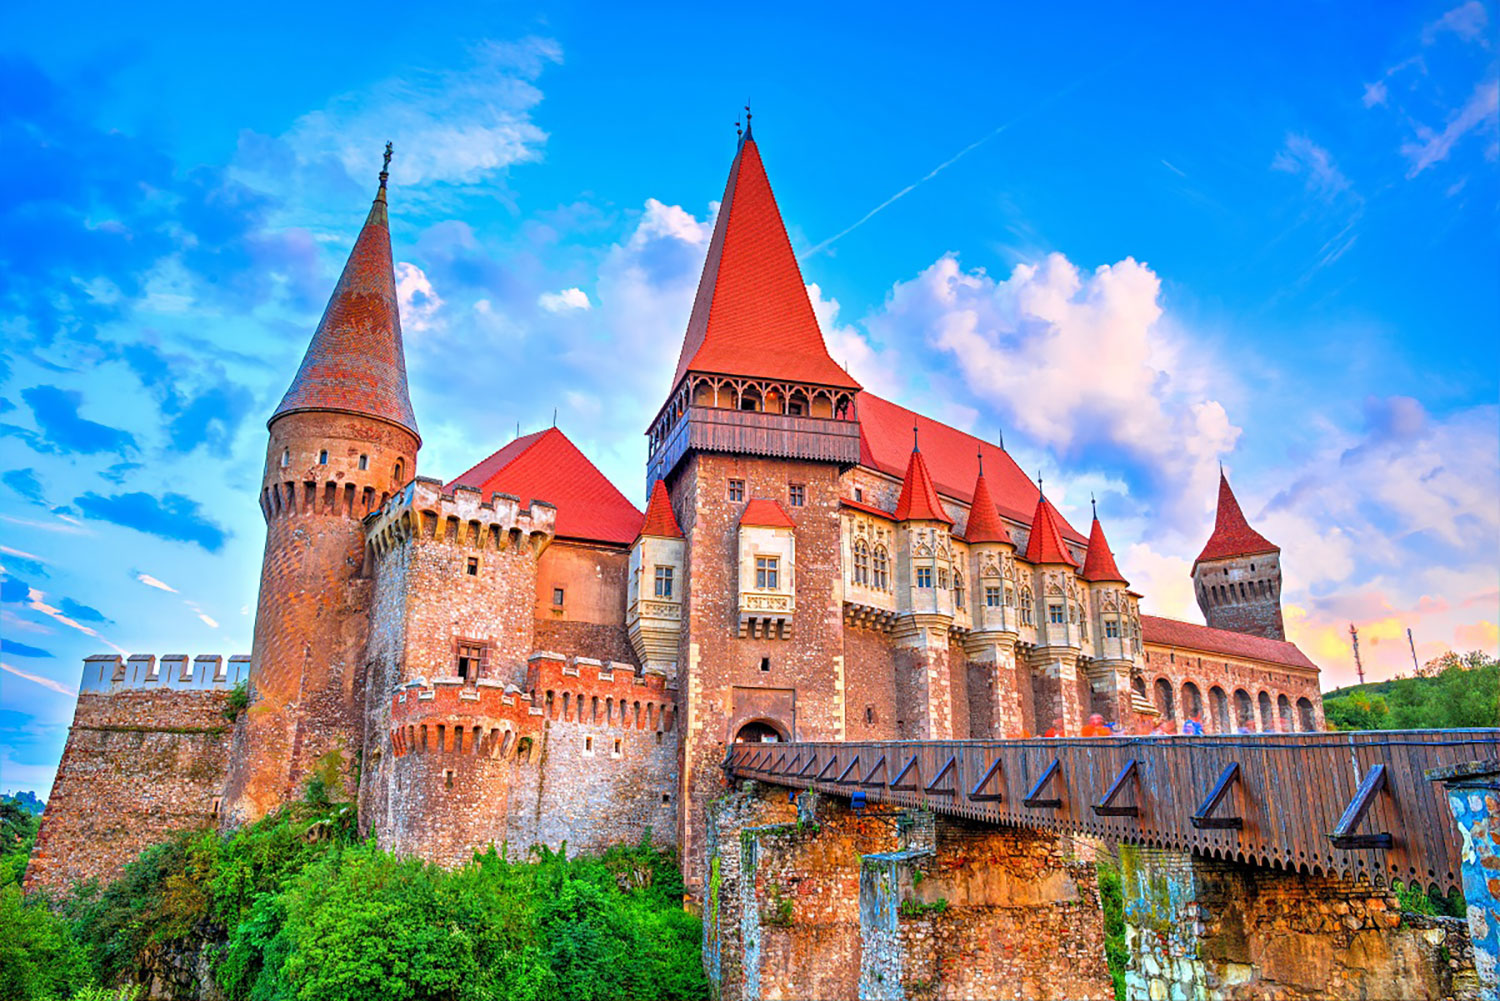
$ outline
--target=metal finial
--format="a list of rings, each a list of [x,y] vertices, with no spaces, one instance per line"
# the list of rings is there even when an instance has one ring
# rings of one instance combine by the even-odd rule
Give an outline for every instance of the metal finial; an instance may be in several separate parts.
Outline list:
[[[1044,497],[1043,480],[1041,471],[1039,469],[1037,480],[1039,492],[1040,496]]]
[[[979,476],[983,477],[983,452],[982,447],[977,448],[978,463],[979,469]]]
[[[740,121],[737,120],[735,123],[737,140],[743,138],[743,129]]]
[[[1090,499],[1091,501],[1091,506],[1094,520],[1097,520],[1097,504],[1093,492],[1091,491]]]
[[[383,161],[382,173],[388,173],[389,166],[393,153],[393,146],[392,142],[388,141],[385,146]]]
[[[1005,448],[1003,437],[1003,428],[997,428],[997,435],[1000,449],[1004,452]]]
[[[554,411],[552,423],[552,427],[555,428],[557,427],[557,422],[558,412],[557,408],[554,408]]]
[[[918,431],[918,427],[914,422],[913,429],[913,452],[919,451]]]
[[[748,140],[753,138],[751,130],[751,121],[753,116],[750,107],[749,99],[747,97],[747,102],[744,107],[745,113],[745,121],[744,138]]]

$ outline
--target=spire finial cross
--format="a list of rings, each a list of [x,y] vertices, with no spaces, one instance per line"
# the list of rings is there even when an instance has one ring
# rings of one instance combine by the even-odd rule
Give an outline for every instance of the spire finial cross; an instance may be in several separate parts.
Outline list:
[[[1043,479],[1041,471],[1039,469],[1037,480],[1039,492],[1040,496],[1044,497]]]
[[[919,451],[918,428],[917,424],[913,423],[913,452]]]

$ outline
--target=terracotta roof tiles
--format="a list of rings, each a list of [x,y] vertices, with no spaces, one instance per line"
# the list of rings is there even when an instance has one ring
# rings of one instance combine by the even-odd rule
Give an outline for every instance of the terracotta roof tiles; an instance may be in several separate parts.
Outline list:
[[[682,538],[683,534],[673,511],[664,480],[658,479],[653,486],[643,524],[640,530],[640,535],[667,538]]]
[[[558,537],[629,546],[641,532],[644,517],[559,429],[551,428],[515,439],[449,483],[446,490],[461,484],[479,489],[485,497],[496,492],[518,496],[523,507],[536,498],[557,507],[555,530]]]
[[[733,162],[673,381],[674,388],[688,371],[802,382],[856,390],[860,385],[829,356],[754,139],[746,135]]]
[[[738,523],[743,526],[795,528],[794,522],[777,501],[758,498],[749,500]]]
[[[1077,565],[1066,546],[1060,525],[1061,519],[1052,504],[1043,495],[1039,495],[1031,527],[1024,559],[1034,565],[1055,564]]]
[[[268,422],[289,413],[304,411],[336,411],[372,416],[405,428],[415,435],[419,434],[409,395],[390,242],[384,179],[290,388]]]
[[[911,452],[903,478],[903,484],[894,515],[896,521],[919,520],[933,520],[952,525],[952,520],[946,513],[939,498],[921,451],[915,448]]]
[[[1203,561],[1266,553],[1279,552],[1279,548],[1250,527],[1221,469],[1215,527],[1204,548],[1195,561],[1195,565]]]
[[[1173,619],[1141,614],[1142,638],[1147,643],[1188,648],[1204,652],[1269,662],[1287,666],[1317,671],[1318,669],[1294,643],[1219,629]]]
[[[1106,539],[1099,519],[1095,516],[1092,522],[1090,537],[1085,560],[1081,575],[1085,580],[1096,582],[1110,581],[1129,585],[1128,582],[1119,571]]]
[[[971,544],[982,543],[1003,543],[1012,544],[1013,540],[998,514],[981,465],[979,474],[975,482],[967,524],[965,530],[965,541]]]

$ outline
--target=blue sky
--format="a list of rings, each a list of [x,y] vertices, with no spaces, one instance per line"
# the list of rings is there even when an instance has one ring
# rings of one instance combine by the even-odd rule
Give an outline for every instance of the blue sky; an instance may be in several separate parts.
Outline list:
[[[644,429],[667,387],[745,102],[831,348],[868,387],[1007,445],[1077,524],[1094,492],[1121,565],[1156,612],[1196,619],[1187,572],[1208,531],[1221,459],[1253,523],[1283,548],[1289,628],[1334,685],[1351,679],[1346,623],[1360,623],[1368,672],[1381,678],[1409,667],[1404,628],[1413,627],[1420,655],[1500,645],[1500,455],[1496,13],[1491,4],[1185,6],[1148,12],[1116,5],[956,9],[936,18],[906,7],[801,5],[762,9],[585,4],[392,7],[267,3],[245,8],[166,4],[11,9],[0,51],[0,451],[0,553],[4,651],[0,683],[0,788],[48,789],[71,715],[81,658],[92,652],[247,652],[264,527],[255,504],[267,415],[286,388],[369,203],[384,141],[395,141],[390,207],[414,403],[424,436],[419,471],[449,478],[521,430],[558,422],[638,504],[643,502]]]

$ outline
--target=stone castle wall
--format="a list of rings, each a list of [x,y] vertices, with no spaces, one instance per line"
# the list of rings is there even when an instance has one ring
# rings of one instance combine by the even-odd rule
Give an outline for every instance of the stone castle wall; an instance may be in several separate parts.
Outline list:
[[[26,872],[26,890],[62,891],[75,881],[112,878],[142,850],[180,831],[208,828],[217,823],[229,759],[233,724],[223,714],[231,688],[247,675],[247,658],[232,658],[228,665],[220,657],[99,657],[86,661],[82,690],[39,834]]]

